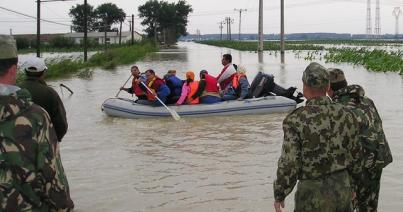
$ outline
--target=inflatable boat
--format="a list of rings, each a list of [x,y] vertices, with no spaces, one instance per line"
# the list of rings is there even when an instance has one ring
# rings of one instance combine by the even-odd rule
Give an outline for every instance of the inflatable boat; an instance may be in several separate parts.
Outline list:
[[[247,99],[240,101],[235,100],[231,101],[225,101],[214,104],[180,105],[182,106],[168,105],[170,109],[175,111],[182,117],[199,117],[206,116],[231,115],[262,114],[288,112],[296,107],[296,103],[294,100],[281,96],[268,96],[264,97]],[[102,109],[107,115],[116,117],[131,118],[142,118],[165,117],[170,117],[171,115],[169,111],[163,106],[159,107],[137,104],[134,100],[125,98],[108,98],[102,105]]]

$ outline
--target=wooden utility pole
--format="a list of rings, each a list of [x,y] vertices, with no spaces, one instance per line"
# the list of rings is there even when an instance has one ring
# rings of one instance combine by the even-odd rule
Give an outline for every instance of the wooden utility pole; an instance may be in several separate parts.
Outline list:
[[[259,41],[258,50],[259,52],[263,52],[263,0],[259,0],[259,15],[258,32]]]
[[[84,48],[84,62],[88,61],[87,60],[87,49],[88,47],[87,38],[88,28],[87,30],[88,22],[88,7],[87,0],[84,0],[84,42],[83,40]]]
[[[36,51],[37,57],[40,57],[40,40],[41,36],[40,29],[40,13],[41,15],[40,8],[41,8],[40,5],[41,1],[39,0],[37,0],[37,30],[36,47]]]
[[[119,45],[121,45],[122,29],[122,21],[120,22],[119,35]]]
[[[238,40],[241,40],[241,27],[242,13],[243,12],[247,11],[247,9],[234,9],[234,10],[239,12],[239,33]]]
[[[131,29],[132,29],[131,32],[131,43],[133,46],[134,42],[134,14],[132,14]]]
[[[281,2],[281,24],[280,41],[280,49],[281,59],[281,63],[284,63],[285,57],[284,59],[285,55],[285,49],[284,32],[284,0],[280,0]]]

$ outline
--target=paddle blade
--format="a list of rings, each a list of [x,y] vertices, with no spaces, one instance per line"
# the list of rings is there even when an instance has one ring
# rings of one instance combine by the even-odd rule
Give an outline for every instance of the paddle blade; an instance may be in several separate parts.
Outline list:
[[[181,120],[180,119],[180,116],[179,115],[176,111],[171,109],[167,107],[168,109],[168,110],[173,118],[174,119],[177,121]]]

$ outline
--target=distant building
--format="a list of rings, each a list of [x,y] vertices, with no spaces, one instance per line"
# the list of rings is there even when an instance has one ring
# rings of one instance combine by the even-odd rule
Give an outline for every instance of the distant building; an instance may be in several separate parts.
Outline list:
[[[87,35],[88,39],[96,40],[99,44],[104,44],[105,42],[105,33],[103,32],[88,32]],[[119,32],[107,32],[106,41],[107,44],[119,44]],[[69,38],[73,39],[76,44],[80,44],[82,41],[84,37],[84,33],[68,33],[63,36]],[[129,31],[126,31],[122,32],[121,42],[124,43],[130,42],[131,40],[132,33]],[[134,33],[134,41],[141,41],[142,37],[139,33],[135,32]]]

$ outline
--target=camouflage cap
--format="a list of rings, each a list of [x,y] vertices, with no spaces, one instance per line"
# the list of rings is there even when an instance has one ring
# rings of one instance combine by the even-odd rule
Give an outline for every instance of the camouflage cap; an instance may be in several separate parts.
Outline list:
[[[0,59],[9,59],[16,58],[18,57],[16,45],[16,42],[12,36],[6,35],[0,35]]]
[[[326,88],[329,84],[329,74],[326,70],[326,68],[319,64],[315,62],[313,62],[308,65],[303,74],[302,80],[304,84],[308,85],[309,87],[323,89],[321,88]]]
[[[346,86],[347,86],[347,82],[343,71],[341,69],[335,68],[330,68],[326,70],[329,72],[329,76],[331,88],[335,91],[340,89]]]

